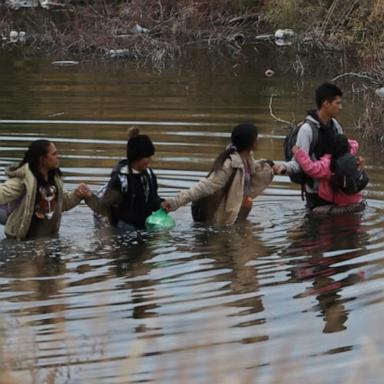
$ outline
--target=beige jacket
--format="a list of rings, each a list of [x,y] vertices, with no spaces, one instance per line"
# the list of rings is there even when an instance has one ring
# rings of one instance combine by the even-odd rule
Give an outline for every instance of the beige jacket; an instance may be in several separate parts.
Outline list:
[[[234,169],[237,169],[232,183],[229,189],[226,197],[221,195],[218,207],[213,215],[212,224],[222,225],[229,224],[233,224],[239,217],[244,197],[244,185],[245,179],[243,162],[239,154],[236,151],[229,159],[225,160],[222,169],[201,180],[195,185],[189,189],[179,192],[175,198],[168,200],[172,210],[176,209],[187,204],[192,201],[196,201],[204,197],[215,194],[215,192],[223,189],[229,180]],[[273,171],[270,165],[262,160],[257,161],[252,158],[250,160],[253,164],[251,176],[251,186],[250,197],[254,198],[261,194],[268,185],[272,182],[273,176]],[[242,218],[245,218],[249,212],[242,214]]]
[[[5,233],[7,237],[19,239],[25,239],[28,233],[31,223],[35,205],[37,187],[37,183],[36,179],[30,170],[28,164],[26,164],[17,169],[13,167],[6,171],[6,175],[10,178],[5,182],[0,184],[0,204],[12,202],[23,194],[25,195],[20,204],[11,214],[8,218],[5,227]],[[58,206],[60,214],[57,223],[57,232],[59,229],[61,216],[61,212],[66,211],[74,207],[80,202],[81,198],[77,197],[74,192],[65,192],[63,188],[63,183],[60,177],[56,177],[55,181],[58,191]]]

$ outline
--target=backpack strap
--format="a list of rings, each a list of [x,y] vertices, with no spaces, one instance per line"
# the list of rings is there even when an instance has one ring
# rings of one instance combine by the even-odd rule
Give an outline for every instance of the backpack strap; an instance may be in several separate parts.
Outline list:
[[[148,175],[149,180],[151,187],[155,190],[157,190],[157,184],[155,176],[153,170],[151,168],[147,168],[146,171]]]
[[[311,127],[312,133],[312,139],[308,153],[310,157],[313,154],[318,141],[319,134],[318,129],[319,131],[318,125],[311,120],[309,119],[307,119],[303,122],[306,123]]]
[[[131,172],[130,166],[127,162],[123,160],[122,162],[121,160],[115,170],[117,179],[120,181],[121,191],[121,192],[126,193],[128,192],[129,180],[129,176]]]

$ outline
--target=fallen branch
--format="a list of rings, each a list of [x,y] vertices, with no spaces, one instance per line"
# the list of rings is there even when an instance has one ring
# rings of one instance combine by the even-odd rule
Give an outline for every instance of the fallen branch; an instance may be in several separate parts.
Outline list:
[[[292,124],[291,122],[278,118],[273,112],[272,103],[273,103],[273,99],[274,95],[271,95],[269,103],[269,109],[271,117],[277,121],[281,123],[286,124],[289,126],[293,125]]]

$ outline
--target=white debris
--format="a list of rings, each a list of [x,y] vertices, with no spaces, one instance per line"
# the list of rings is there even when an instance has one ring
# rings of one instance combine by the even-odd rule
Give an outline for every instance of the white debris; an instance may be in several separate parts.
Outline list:
[[[379,87],[381,88],[377,88],[375,91],[376,95],[380,97],[380,98],[384,98],[384,87]]]
[[[43,8],[48,9],[56,7],[65,7],[65,1],[55,0],[40,0],[40,6]]]
[[[9,36],[11,44],[12,43],[16,43],[18,42],[19,34],[17,31],[11,31]]]
[[[291,29],[277,29],[274,35],[275,39],[290,39],[294,37],[295,36],[295,32]]]
[[[138,24],[134,24],[136,25],[131,29],[131,33],[138,34],[145,33],[149,33],[149,29],[143,27]]]
[[[6,5],[12,9],[16,10],[22,8],[35,8],[40,6],[43,8],[48,9],[56,7],[63,7],[67,4],[65,0],[6,0]]]
[[[67,60],[63,60],[61,61],[56,61],[52,62],[52,65],[61,66],[70,66],[77,65],[80,63],[77,61],[71,61]]]
[[[275,44],[278,46],[287,46],[292,45],[292,41],[291,40],[283,39],[275,39]]]
[[[22,45],[23,44],[26,42],[26,33],[23,31],[19,31],[19,41]]]
[[[6,0],[6,2],[5,4],[12,9],[26,8],[30,8],[37,7],[39,4],[39,0]]]
[[[105,53],[105,54],[111,58],[125,58],[129,56],[130,54],[129,50],[127,49],[111,49]]]
[[[274,38],[274,34],[260,34],[262,35],[258,35],[254,38],[257,40],[262,40],[260,41],[266,40],[270,40]]]

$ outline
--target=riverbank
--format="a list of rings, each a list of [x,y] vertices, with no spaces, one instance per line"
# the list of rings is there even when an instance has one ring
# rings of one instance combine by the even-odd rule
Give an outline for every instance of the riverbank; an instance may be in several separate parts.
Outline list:
[[[331,78],[344,72],[353,72],[357,80],[353,92],[364,96],[369,116],[359,124],[368,138],[383,140],[384,119],[381,115],[383,101],[375,95],[374,91],[384,85],[384,34],[381,21],[384,16],[384,3],[379,0],[368,0],[364,2],[341,2],[337,0],[324,0],[316,3],[299,0],[252,0],[235,2],[228,0],[197,1],[149,0],[124,2],[100,0],[96,1],[72,1],[64,8],[52,9],[48,11],[41,8],[12,10],[0,5],[0,30],[4,49],[20,45],[27,45],[32,52],[46,52],[61,60],[77,60],[87,57],[110,59],[124,59],[149,64],[160,69],[177,58],[187,55],[191,47],[204,47],[213,53],[232,57],[247,56],[248,48],[269,42],[275,45],[275,34],[278,29],[290,28],[295,35],[278,43],[291,46],[286,67],[301,76],[316,56],[319,66],[328,66]]]

